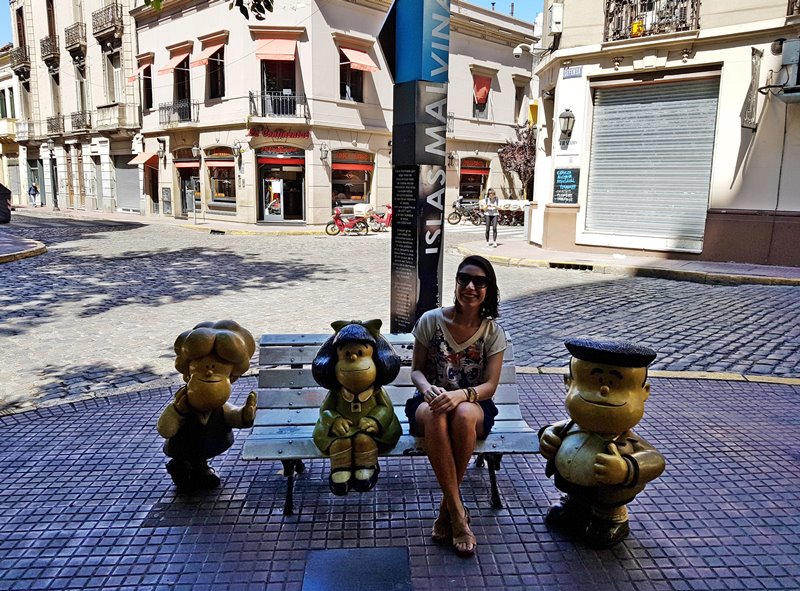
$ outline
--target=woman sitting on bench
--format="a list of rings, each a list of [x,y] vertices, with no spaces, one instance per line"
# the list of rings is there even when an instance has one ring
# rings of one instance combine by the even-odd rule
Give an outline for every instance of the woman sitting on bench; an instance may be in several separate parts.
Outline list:
[[[488,435],[498,411],[492,399],[500,378],[506,339],[502,328],[494,321],[498,316],[498,291],[495,273],[489,261],[479,256],[469,256],[460,263],[456,274],[455,305],[426,312],[418,321],[413,331],[415,338],[411,377],[418,393],[405,403],[411,434],[425,438],[429,459],[443,494],[439,512],[431,533],[433,541],[452,543],[457,554],[466,557],[474,555],[477,541],[469,526],[469,514],[461,499],[460,486],[477,440]]]

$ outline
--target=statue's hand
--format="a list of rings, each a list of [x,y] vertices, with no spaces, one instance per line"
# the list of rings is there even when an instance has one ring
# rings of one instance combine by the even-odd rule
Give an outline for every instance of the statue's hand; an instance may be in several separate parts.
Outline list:
[[[244,428],[249,428],[253,426],[257,408],[257,396],[255,392],[251,392],[248,396],[244,406],[241,409],[242,424]]]
[[[331,428],[331,433],[335,436],[342,437],[346,435],[351,428],[352,422],[345,418],[341,417],[337,417],[333,422]]]
[[[629,470],[627,462],[621,456],[614,442],[608,444],[608,448],[611,453],[606,454],[602,453],[596,455],[594,466],[594,474],[597,481],[602,484],[609,485],[617,485],[622,484],[627,480]]]
[[[553,460],[562,442],[561,438],[556,434],[554,428],[551,426],[545,429],[540,440],[540,451],[543,457],[548,460]]]
[[[191,407],[189,403],[188,396],[185,388],[181,388],[176,392],[175,399],[173,405],[177,412],[182,415],[186,415],[191,411]]]
[[[359,421],[358,428],[365,433],[370,434],[379,434],[380,426],[376,420],[370,417],[362,417]]]

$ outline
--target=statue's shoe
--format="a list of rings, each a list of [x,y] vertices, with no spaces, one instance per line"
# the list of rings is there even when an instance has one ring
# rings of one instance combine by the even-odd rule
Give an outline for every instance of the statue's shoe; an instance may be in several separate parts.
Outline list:
[[[591,510],[587,505],[575,501],[569,498],[569,496],[564,496],[555,504],[550,507],[545,518],[545,522],[549,527],[561,529],[571,529],[583,531],[589,524],[591,517]]]
[[[359,470],[368,470],[372,469],[374,470],[371,476],[367,479],[359,479],[355,476],[352,481],[352,488],[358,492],[366,492],[373,489],[377,482],[380,471],[380,467],[377,463],[375,466],[356,466],[354,474],[358,474]]]
[[[348,467],[344,468],[334,468],[329,476],[329,487],[332,493],[337,496],[343,496],[347,495],[351,487],[352,478],[349,477],[352,472],[351,468]],[[334,479],[334,473],[347,472],[348,474],[348,479],[343,482],[336,482]]]
[[[590,522],[586,529],[585,536],[585,540],[588,545],[593,548],[609,548],[621,542],[630,532],[629,524],[627,520],[623,522],[613,522],[594,518]]]
[[[187,493],[193,491],[195,487],[195,483],[192,476],[191,464],[187,461],[173,458],[166,464],[166,470],[170,475],[179,493]]]
[[[192,474],[192,480],[198,488],[207,489],[212,489],[216,488],[220,485],[221,481],[211,466],[206,465],[196,470]]]

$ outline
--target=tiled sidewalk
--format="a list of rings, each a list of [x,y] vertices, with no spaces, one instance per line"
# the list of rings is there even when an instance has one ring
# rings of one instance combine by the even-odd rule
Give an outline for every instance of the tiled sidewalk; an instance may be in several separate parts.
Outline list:
[[[631,537],[612,550],[594,551],[546,529],[541,518],[558,493],[544,474],[540,456],[505,457],[499,479],[506,508],[490,509],[488,479],[483,469],[469,468],[464,489],[479,544],[477,556],[466,561],[426,539],[438,502],[434,478],[424,458],[384,461],[382,478],[373,493],[337,498],[328,493],[324,462],[314,461],[296,484],[295,516],[281,515],[285,485],[278,463],[245,463],[238,457],[247,432],[239,432],[235,447],[215,462],[223,487],[204,496],[176,497],[166,472],[155,421],[172,394],[169,389],[148,390],[0,417],[0,589],[172,590],[240,589],[301,590],[309,549],[409,547],[413,589],[568,589],[572,590],[797,589],[800,576],[800,421],[796,408],[800,386],[653,378],[653,392],[639,431],[667,457],[667,471],[631,504]],[[563,417],[563,387],[560,376],[520,375],[522,409],[532,427]],[[236,385],[235,400],[241,402],[255,380],[245,379]]]

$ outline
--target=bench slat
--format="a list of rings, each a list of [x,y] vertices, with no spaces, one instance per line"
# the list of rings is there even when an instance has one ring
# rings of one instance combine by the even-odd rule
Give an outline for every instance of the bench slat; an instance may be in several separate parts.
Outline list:
[[[295,438],[311,438],[313,433],[314,425],[295,425],[265,426],[255,427],[248,437],[250,439],[279,439],[291,440]],[[493,434],[499,433],[528,432],[532,428],[523,420],[501,420],[496,422],[492,430]],[[407,432],[407,425],[403,423],[403,426]]]
[[[263,369],[259,370],[259,388],[313,388],[318,386],[312,375],[311,368],[292,369],[284,368]],[[504,364],[501,370],[500,383],[509,384],[516,383],[516,373],[514,364]],[[400,386],[412,385],[410,377],[411,367],[401,367],[398,375],[392,384]]]
[[[262,412],[270,412],[270,409],[288,409],[310,407],[319,408],[324,400],[328,391],[319,386],[315,388],[293,389],[271,389],[258,391],[258,409]],[[511,403],[518,403],[518,392],[515,384],[500,384],[497,389],[493,398],[496,404]],[[404,404],[416,391],[413,386],[385,386],[386,390],[394,405]]]
[[[319,347],[330,337],[332,333],[308,333],[304,334],[296,333],[285,333],[263,334],[258,342],[260,347],[266,347],[280,345],[315,345]],[[393,346],[413,344],[414,340],[414,336],[410,333],[384,333],[382,334]]]
[[[285,460],[296,459],[325,458],[316,447],[311,439],[278,440],[270,439],[260,439],[250,437],[245,441],[241,457],[246,460]],[[532,430],[528,432],[523,432],[500,434],[492,434],[485,440],[478,440],[474,452],[475,454],[490,452],[509,454],[522,453],[538,453],[538,438],[536,433]],[[408,455],[424,455],[425,440],[408,435],[404,435],[400,439],[396,447],[382,457],[392,457]]]
[[[267,412],[257,413],[255,420],[255,426],[300,425],[311,425],[315,424],[319,417],[319,408],[301,408],[299,409],[275,409]],[[498,414],[496,420],[522,419],[521,414],[518,404],[502,404],[498,406]],[[405,421],[404,405],[394,405],[394,411],[402,425]]]

